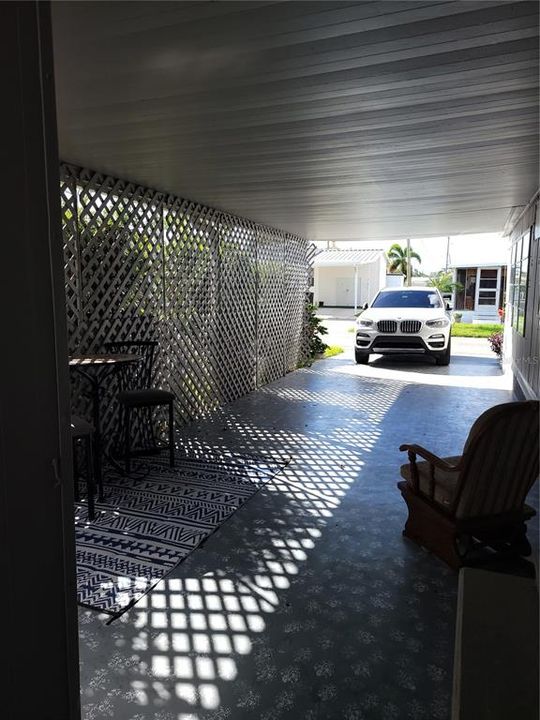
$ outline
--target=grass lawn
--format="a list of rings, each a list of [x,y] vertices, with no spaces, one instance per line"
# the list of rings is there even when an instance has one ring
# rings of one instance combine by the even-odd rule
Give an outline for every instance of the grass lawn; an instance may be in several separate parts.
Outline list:
[[[336,345],[332,345],[327,347],[323,355],[324,358],[328,358],[340,354],[344,352],[344,349],[341,347]]]
[[[486,338],[493,333],[498,332],[503,332],[504,328],[504,325],[498,323],[494,324],[484,324],[462,323],[457,323],[457,322],[452,325],[451,335],[457,337]]]

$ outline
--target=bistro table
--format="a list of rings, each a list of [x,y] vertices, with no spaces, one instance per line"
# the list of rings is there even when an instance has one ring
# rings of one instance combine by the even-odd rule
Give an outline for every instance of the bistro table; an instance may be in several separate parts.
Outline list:
[[[98,499],[101,503],[104,498],[103,492],[102,459],[103,452],[101,426],[101,392],[105,381],[113,371],[117,371],[122,365],[138,363],[142,360],[141,356],[133,354],[103,354],[88,354],[77,356],[70,356],[69,361],[69,367],[87,380],[91,388],[92,408],[94,432],[94,475],[98,490]]]

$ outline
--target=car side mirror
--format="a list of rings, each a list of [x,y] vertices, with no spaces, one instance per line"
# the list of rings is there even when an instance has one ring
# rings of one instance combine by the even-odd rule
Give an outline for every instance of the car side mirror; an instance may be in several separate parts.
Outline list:
[[[367,310],[368,308],[368,304],[366,301],[362,307],[363,310]]]

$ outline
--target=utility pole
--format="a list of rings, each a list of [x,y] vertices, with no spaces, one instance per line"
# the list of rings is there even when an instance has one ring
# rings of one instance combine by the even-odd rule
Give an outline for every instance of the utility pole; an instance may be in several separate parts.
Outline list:
[[[407,287],[411,287],[411,272],[410,251],[410,238],[407,238],[407,268],[406,283]]]

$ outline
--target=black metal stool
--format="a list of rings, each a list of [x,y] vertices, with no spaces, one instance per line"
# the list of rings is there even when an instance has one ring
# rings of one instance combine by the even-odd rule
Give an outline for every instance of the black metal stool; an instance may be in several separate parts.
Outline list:
[[[87,500],[88,504],[88,516],[91,521],[95,517],[94,494],[93,461],[93,437],[94,429],[92,425],[84,419],[77,416],[71,416],[71,433],[73,448],[74,495],[76,501],[80,501],[77,455],[77,446],[82,441],[85,447],[86,469]]]
[[[125,472],[129,473],[131,468],[130,461],[133,454],[131,446],[132,410],[143,409],[148,409],[150,415],[148,431],[152,439],[153,447],[145,448],[143,452],[151,452],[160,449],[168,449],[170,466],[174,467],[174,394],[168,391],[152,387],[154,380],[154,362],[157,345],[157,341],[127,340],[104,343],[105,348],[112,353],[127,353],[139,355],[142,359],[139,363],[128,366],[120,367],[118,372],[119,388],[118,400],[121,408],[121,433],[123,437],[123,450],[125,462]],[[156,447],[151,415],[152,409],[161,406],[168,406],[168,446]]]

